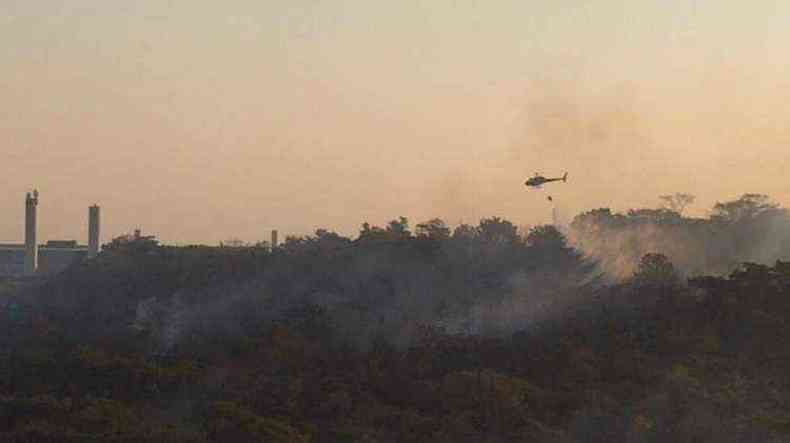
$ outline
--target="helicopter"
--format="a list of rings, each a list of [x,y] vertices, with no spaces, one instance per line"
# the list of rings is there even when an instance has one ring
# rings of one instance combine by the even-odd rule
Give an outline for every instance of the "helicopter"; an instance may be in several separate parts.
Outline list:
[[[525,185],[531,187],[536,188],[540,188],[544,184],[549,182],[558,181],[566,182],[568,173],[566,171],[562,177],[552,178],[548,178],[544,177],[538,173],[535,173],[535,176],[529,179],[525,183]]]

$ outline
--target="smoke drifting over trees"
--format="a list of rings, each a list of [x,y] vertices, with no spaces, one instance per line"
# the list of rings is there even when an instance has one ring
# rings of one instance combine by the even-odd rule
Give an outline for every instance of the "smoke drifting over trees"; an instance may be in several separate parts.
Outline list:
[[[551,225],[536,226],[523,233],[512,223],[499,217],[483,218],[477,226],[463,224],[452,228],[439,218],[411,225],[403,216],[381,227],[363,223],[355,240],[321,228],[312,236],[288,237],[275,251],[266,245],[250,246],[228,242],[225,247],[166,247],[149,238],[138,242],[116,240],[106,246],[101,257],[67,273],[39,289],[41,306],[91,320],[85,337],[121,333],[130,325],[151,335],[151,352],[168,352],[191,341],[253,335],[261,325],[283,321],[300,312],[309,317],[306,328],[332,324],[330,336],[365,348],[382,339],[402,347],[411,344],[420,325],[432,325],[450,332],[501,336],[560,321],[599,284],[644,279],[666,279],[681,282],[682,277],[727,274],[745,262],[769,263],[790,257],[790,221],[786,211],[761,194],[746,194],[737,200],[717,203],[708,218],[688,218],[680,212],[695,199],[687,193],[661,197],[663,208],[631,210],[622,215],[602,208],[577,215],[566,234]],[[121,317],[105,318],[110,311]]]
[[[117,432],[140,441],[351,441],[366,436],[376,441],[518,441],[581,442],[593,435],[608,441],[750,441],[763,441],[786,426],[784,416],[764,412],[778,386],[770,366],[745,366],[781,358],[786,339],[790,269],[782,260],[790,251],[790,223],[786,211],[759,193],[716,204],[707,219],[682,216],[691,195],[662,196],[665,208],[633,209],[622,215],[603,208],[577,215],[567,232],[549,224],[521,230],[503,217],[484,218],[476,225],[449,226],[438,218],[412,225],[402,216],[381,227],[363,223],[355,239],[322,228],[307,237],[288,237],[280,246],[228,243],[221,247],[171,247],[149,237],[115,239],[97,256],[41,283],[7,282],[0,287],[9,321],[2,323],[0,388],[6,419],[0,433],[17,441],[56,436],[60,442]],[[749,378],[749,396],[732,386],[748,370],[761,375]],[[742,416],[750,417],[747,425],[728,426]],[[44,424],[58,416],[58,430]]]
[[[745,194],[736,200],[717,203],[708,218],[692,218],[683,216],[681,212],[694,198],[686,193],[661,197],[666,204],[664,208],[631,210],[624,214],[614,213],[605,208],[593,210],[579,215],[572,222],[570,235],[575,246],[597,260],[607,274],[617,279],[625,278],[633,273],[642,256],[655,252],[665,254],[683,275],[726,274],[743,262],[769,263],[790,257],[790,220],[786,210],[773,203],[768,196],[757,194]]]

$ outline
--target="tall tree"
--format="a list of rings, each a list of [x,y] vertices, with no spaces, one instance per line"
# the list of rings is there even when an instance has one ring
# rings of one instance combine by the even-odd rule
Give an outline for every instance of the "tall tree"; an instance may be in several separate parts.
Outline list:
[[[748,193],[743,195],[737,200],[726,202],[717,202],[713,209],[712,220],[728,223],[750,220],[755,218],[759,215],[766,213],[781,211],[778,204],[772,202],[767,195],[761,194]]]
[[[567,241],[564,235],[553,225],[542,225],[531,228],[526,239],[529,246],[541,251],[550,250],[560,251],[565,249],[567,246]]]
[[[387,232],[397,239],[405,238],[411,236],[408,220],[406,217],[400,216],[397,220],[393,220],[388,223],[387,228]]]
[[[487,243],[498,244],[515,244],[519,240],[517,227],[507,220],[501,219],[498,216],[481,220],[481,221],[478,227],[479,235],[482,240]]]
[[[678,213],[678,214],[682,214],[686,207],[693,203],[695,200],[695,196],[690,194],[684,193],[675,193],[673,194],[660,196],[659,198],[662,202],[662,207]]]

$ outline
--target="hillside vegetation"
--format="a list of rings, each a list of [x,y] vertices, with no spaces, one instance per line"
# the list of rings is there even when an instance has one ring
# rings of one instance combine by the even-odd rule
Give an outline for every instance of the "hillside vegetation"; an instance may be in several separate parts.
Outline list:
[[[751,253],[733,245],[726,274],[689,273],[686,264],[697,260],[635,246],[640,253],[616,279],[605,271],[619,260],[598,235],[630,235],[639,214],[620,216],[603,211],[580,215],[571,234],[576,248],[553,226],[538,226],[522,234],[509,221],[493,218],[451,229],[438,219],[416,225],[413,231],[403,217],[382,228],[365,224],[355,240],[321,229],[311,236],[290,239],[273,251],[265,247],[169,247],[150,238],[113,240],[99,256],[37,285],[6,289],[0,335],[0,435],[3,441],[72,442],[507,442],[743,442],[790,441],[790,354],[785,345],[790,336],[790,262],[738,262]],[[726,232],[757,232],[768,217],[780,233],[781,209],[771,205],[746,218],[693,220],[673,215],[676,222],[640,221],[645,226],[683,234],[720,228]],[[687,249],[717,243],[712,236],[685,245]]]

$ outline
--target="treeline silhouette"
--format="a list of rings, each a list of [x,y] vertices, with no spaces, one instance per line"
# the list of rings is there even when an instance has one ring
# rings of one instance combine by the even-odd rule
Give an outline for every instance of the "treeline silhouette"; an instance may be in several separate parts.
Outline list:
[[[677,211],[649,210],[668,218],[639,221],[641,210],[622,216],[599,210],[578,216],[570,234],[586,253],[569,246],[564,234],[553,226],[538,226],[522,233],[509,221],[495,217],[451,228],[437,218],[411,227],[404,217],[381,227],[364,224],[355,240],[323,229],[310,236],[287,238],[281,247],[174,247],[159,244],[154,238],[116,238],[96,257],[45,281],[14,287],[4,281],[0,333],[0,435],[3,441],[268,442],[404,442],[523,441],[556,442],[770,441],[790,436],[788,329],[790,310],[790,262],[740,263],[729,274],[688,276],[682,257],[636,244],[631,273],[607,279],[606,254],[615,251],[602,239],[650,226],[658,232],[706,232],[713,227],[743,234],[781,220],[782,210],[761,197],[746,196],[734,207],[755,203],[758,210],[733,218],[687,219]],[[741,238],[722,266],[754,253],[754,243]]]
[[[399,346],[409,344],[418,325],[440,322],[453,331],[481,332],[485,328],[507,331],[528,326],[535,315],[527,304],[556,302],[575,290],[579,283],[588,279],[594,265],[568,246],[564,235],[552,226],[538,226],[523,234],[511,222],[495,217],[482,220],[478,226],[462,225],[451,230],[439,219],[418,224],[412,234],[405,218],[394,220],[383,228],[364,224],[358,237],[353,240],[325,230],[303,237],[288,237],[280,248],[273,250],[263,247],[172,247],[159,245],[155,239],[117,239],[106,246],[99,258],[64,273],[35,290],[36,305],[63,321],[73,322],[77,327],[69,329],[78,340],[92,340],[127,333],[129,323],[151,332],[157,352],[169,352],[174,345],[184,346],[191,340],[234,338],[256,333],[261,323],[287,321],[294,312],[322,312],[323,320],[332,323],[331,331],[320,331],[342,342],[364,348],[381,338]],[[481,306],[495,307],[508,302],[530,316],[503,322],[484,322]]]

